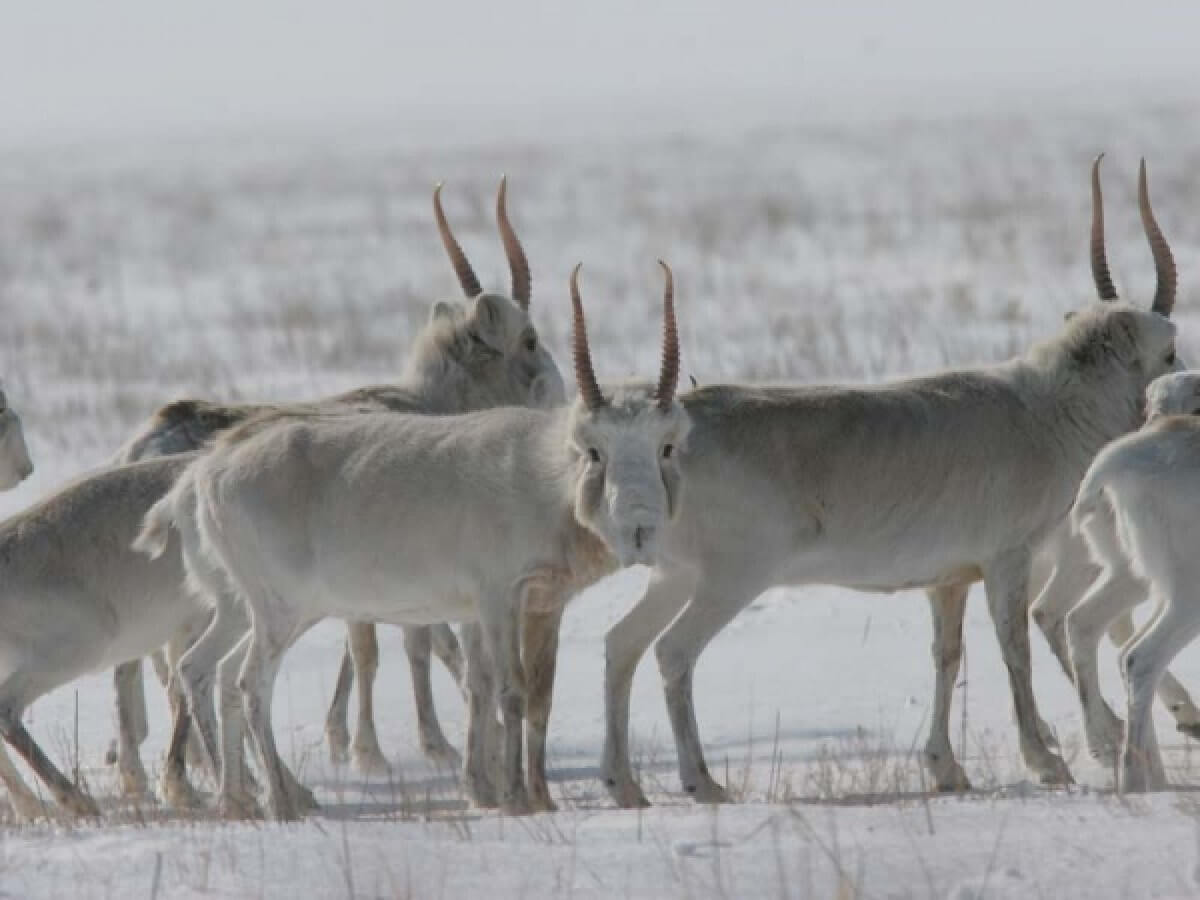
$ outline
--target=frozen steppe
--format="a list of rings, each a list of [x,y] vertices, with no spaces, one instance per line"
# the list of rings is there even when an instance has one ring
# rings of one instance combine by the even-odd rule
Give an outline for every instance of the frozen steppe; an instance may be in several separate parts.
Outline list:
[[[567,272],[582,259],[594,354],[603,373],[657,371],[659,255],[676,271],[685,371],[705,383],[737,379],[868,380],[1008,357],[1055,328],[1069,309],[1093,298],[1086,260],[1088,162],[1104,149],[1110,261],[1123,297],[1148,303],[1154,278],[1132,198],[1138,156],[1147,156],[1156,211],[1179,260],[1181,356],[1200,362],[1200,104],[1079,100],[960,113],[806,118],[800,108],[770,122],[664,130],[642,122],[559,139],[533,130],[474,146],[393,126],[336,133],[0,151],[0,374],[25,423],[36,475],[0,500],[3,513],[19,510],[75,474],[103,464],[138,422],[167,398],[302,399],[392,378],[432,299],[456,293],[429,214],[430,188],[444,179],[447,211],[484,281],[499,288],[508,281],[490,210],[500,173],[510,176],[510,208],[534,267],[534,321],[566,369]],[[614,810],[596,776],[602,739],[603,634],[637,597],[647,573],[633,569],[579,596],[566,615],[549,749],[559,813],[514,820],[468,809],[452,777],[420,760],[399,630],[382,628],[377,713],[393,776],[366,779],[328,762],[321,731],[344,635],[337,622],[316,627],[286,659],[274,712],[282,746],[324,807],[301,825],[231,824],[119,800],[104,755],[115,729],[110,673],[99,673],[37,701],[26,718],[35,736],[64,769],[76,768],[106,809],[104,823],[0,826],[0,897],[823,897],[1134,897],[1194,895],[1200,881],[1200,752],[1158,719],[1179,791],[1126,800],[1111,794],[1112,776],[1087,757],[1072,690],[1036,635],[1035,682],[1043,715],[1055,728],[1080,786],[1051,792],[1029,783],[1017,751],[1005,675],[981,598],[967,608],[966,662],[956,700],[956,748],[976,787],[965,797],[928,797],[918,766],[932,695],[929,616],[921,593],[875,596],[821,588],[766,593],[713,643],[696,673],[697,712],[711,763],[740,801],[717,810],[695,807],[678,793],[671,738],[652,657],[640,668],[633,699],[635,753],[655,807],[642,813]],[[157,767],[167,740],[166,701],[149,680],[151,731],[144,758]],[[461,745],[465,710],[442,671],[434,681],[443,722]],[[1200,691],[1200,648],[1181,654],[1175,672]],[[1124,704],[1111,647],[1102,655],[1109,699]]]

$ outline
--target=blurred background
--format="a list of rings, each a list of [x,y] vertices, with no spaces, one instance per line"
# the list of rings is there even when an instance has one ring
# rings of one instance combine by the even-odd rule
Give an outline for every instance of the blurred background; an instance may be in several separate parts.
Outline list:
[[[986,8],[944,0],[916,0],[903,4],[847,0],[841,3],[673,0],[564,4],[540,0],[441,3],[268,0],[163,5],[146,0],[100,5],[77,2],[7,5],[0,66],[6,141],[48,137],[84,141],[105,137],[201,133],[213,127],[258,130],[267,125],[403,127],[415,118],[457,128],[460,141],[485,139],[473,126],[478,122],[514,122],[537,131],[577,130],[597,107],[633,108],[672,128],[749,105],[756,112],[787,118],[850,102],[879,107],[908,94],[936,109],[947,100],[973,107],[997,90],[1022,92],[1031,100],[1074,88],[1130,93],[1157,79],[1186,97],[1200,71],[1194,43],[1200,12],[1187,3],[1013,2]]]
[[[1200,365],[1200,53],[1200,5],[1157,2],[1052,2],[661,0],[454,2],[12,2],[0,14],[0,377],[24,422],[37,473],[0,499],[0,514],[23,508],[82,471],[102,465],[158,405],[184,395],[226,400],[301,400],[395,378],[433,300],[459,296],[430,214],[431,188],[444,180],[446,212],[486,287],[507,290],[508,273],[492,215],[499,178],[509,174],[509,209],[533,264],[533,321],[569,376],[567,273],[579,260],[597,371],[604,380],[658,371],[662,256],[675,269],[684,369],[704,384],[733,379],[866,380],[1009,358],[1060,326],[1064,313],[1094,299],[1086,256],[1091,159],[1104,150],[1109,259],[1123,298],[1149,304],[1154,274],[1133,199],[1138,158],[1147,157],[1154,208],[1178,260],[1181,357]],[[742,796],[759,797],[779,740],[790,762],[888,758],[894,742],[907,766],[929,716],[928,618],[921,595],[881,599],[831,589],[765,594],[715,642],[696,678],[703,732],[725,769],[758,760]],[[562,793],[588,809],[605,802],[594,769],[601,741],[601,636],[639,593],[646,572],[631,572],[595,590],[567,613],[550,750]],[[302,772],[335,784],[343,775],[324,765],[321,722],[345,632],[332,621],[307,634],[280,677],[280,733]],[[1027,778],[1015,749],[1003,669],[982,603],[966,616],[971,655],[971,774],[980,785]],[[98,785],[113,724],[110,674],[100,673],[39,700],[27,721],[66,760],[79,688],[83,762]],[[419,764],[398,629],[382,629],[380,742],[405,768]],[[636,683],[634,732],[661,791],[676,791],[668,728],[652,663]],[[1081,758],[1076,704],[1068,684],[1035,638],[1041,709]],[[450,678],[437,675],[438,705],[453,741],[462,739],[462,705]],[[167,738],[165,703],[152,699],[153,733],[143,758],[158,760]],[[847,673],[887,670],[888,679],[847,689]],[[1189,685],[1200,680],[1195,652],[1179,673]],[[1119,696],[1116,666],[1104,659],[1111,696]]]
[[[861,379],[1011,356],[1092,296],[1086,263],[1087,163],[1105,149],[1110,253],[1123,297],[1149,298],[1152,274],[1132,199],[1137,157],[1148,156],[1155,207],[1179,260],[1185,349],[1197,301],[1200,55],[1194,53],[1200,7],[1166,3],[1050,2],[980,6],[935,0],[899,4],[609,0],[606,4],[282,2],[167,4],[134,2],[6,4],[0,38],[0,373],[24,417],[39,473],[0,504],[14,509],[75,471],[102,463],[141,419],[170,397],[299,398],[392,378],[432,299],[457,293],[431,221],[430,188],[444,179],[449,217],[489,286],[508,283],[491,211],[499,175],[509,173],[511,210],[535,267],[535,321],[561,359],[565,354],[566,273],[580,259],[601,373],[614,378],[652,370],[657,356],[659,255],[676,266],[686,369],[703,382],[734,378]]]

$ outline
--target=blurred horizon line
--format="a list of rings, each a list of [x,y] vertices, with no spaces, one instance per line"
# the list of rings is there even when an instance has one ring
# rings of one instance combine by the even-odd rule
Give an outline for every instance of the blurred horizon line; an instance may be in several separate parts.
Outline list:
[[[836,85],[750,86],[704,90],[678,89],[655,92],[602,93],[506,106],[462,99],[433,102],[378,102],[327,109],[163,117],[46,126],[0,133],[0,153],[57,152],[199,143],[311,142],[385,140],[415,146],[482,146],[510,140],[552,145],[572,141],[732,134],[756,128],[835,125],[841,123],[965,120],[1002,115],[1081,114],[1141,103],[1167,108],[1194,101],[1195,94],[1178,74],[1138,77],[1063,78],[1053,83],[1029,76],[973,83],[968,79],[949,84],[941,77],[914,77],[887,82],[839,80]]]

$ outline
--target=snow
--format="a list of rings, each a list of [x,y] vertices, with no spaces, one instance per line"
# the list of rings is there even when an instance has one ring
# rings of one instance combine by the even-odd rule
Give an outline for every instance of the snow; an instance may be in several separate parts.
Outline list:
[[[534,320],[566,366],[566,272],[580,258],[598,369],[612,374],[654,371],[658,352],[658,255],[675,267],[685,370],[706,383],[727,379],[865,380],[1012,355],[1092,296],[1086,265],[1087,163],[1104,148],[1110,259],[1124,297],[1148,300],[1153,274],[1132,201],[1136,158],[1147,155],[1156,210],[1180,262],[1182,355],[1195,361],[1200,196],[1194,179],[1200,108],[1130,102],[1103,111],[1083,98],[1077,106],[996,108],[955,115],[809,123],[800,110],[750,129],[612,131],[599,142],[537,137],[478,146],[390,132],[8,153],[0,174],[0,347],[9,399],[23,414],[37,473],[0,501],[9,514],[107,458],[158,402],[183,393],[234,399],[311,397],[390,377],[434,296],[455,294],[429,215],[429,187],[444,178],[447,212],[486,284],[508,283],[489,211],[500,172],[510,174],[510,210],[535,267]],[[1043,716],[1056,728],[1079,787],[1051,791],[1031,784],[1017,752],[1006,678],[982,599],[974,595],[966,619],[967,660],[956,696],[954,743],[977,789],[965,797],[928,797],[918,764],[932,693],[929,616],[919,592],[876,597],[830,588],[767,592],[711,644],[696,671],[697,712],[710,764],[740,801],[718,810],[695,807],[678,792],[672,742],[651,653],[633,685],[633,755],[655,807],[642,812],[614,810],[596,775],[603,735],[603,634],[639,596],[647,572],[625,571],[579,596],[566,615],[549,741],[551,776],[561,812],[516,820],[469,809],[452,777],[420,760],[399,630],[382,628],[377,710],[380,740],[394,766],[391,777],[366,779],[328,762],[321,731],[344,635],[337,622],[314,628],[286,658],[274,711],[281,747],[324,807],[300,825],[233,824],[120,802],[103,755],[115,730],[110,673],[98,673],[38,700],[26,716],[33,734],[65,769],[75,762],[107,812],[104,823],[0,826],[0,897],[400,896],[417,897],[1129,897],[1189,895],[1200,889],[1196,753],[1158,713],[1176,791],[1130,801],[1111,794],[1111,776],[1087,757],[1072,689],[1035,635],[1035,683]],[[447,734],[461,746],[465,714],[455,688],[438,668],[434,688]],[[150,680],[151,735],[143,756],[157,767],[167,740],[166,703]],[[1188,650],[1174,668],[1186,685],[1200,685],[1200,651]],[[1101,658],[1109,699],[1123,700],[1110,647]]]
[[[1055,796],[1013,801],[982,797],[846,809],[755,804],[700,810],[666,805],[643,813],[604,811],[565,813],[519,821],[496,819],[456,824],[342,820],[328,817],[294,826],[123,825],[89,832],[30,832],[6,839],[2,861],[5,896],[151,896],[155,883],[160,897],[388,896],[435,897],[495,896],[604,898],[615,897],[942,897],[952,900],[1014,898],[1177,897],[1197,891],[1197,831],[1194,814],[1176,808],[1167,797],[1125,805],[1091,796]]]

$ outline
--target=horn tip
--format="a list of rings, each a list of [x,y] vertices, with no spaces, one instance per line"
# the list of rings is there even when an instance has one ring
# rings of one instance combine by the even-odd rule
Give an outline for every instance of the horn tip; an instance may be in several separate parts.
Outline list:
[[[582,267],[582,262],[578,262],[572,269],[569,279],[569,287],[571,299],[574,304],[578,304],[581,302],[579,298],[580,296],[578,281],[579,273]]]

